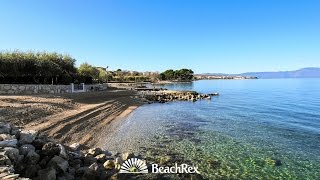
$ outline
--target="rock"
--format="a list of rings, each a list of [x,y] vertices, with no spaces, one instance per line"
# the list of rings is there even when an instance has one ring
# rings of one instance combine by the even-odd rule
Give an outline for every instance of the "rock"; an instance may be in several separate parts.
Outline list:
[[[51,142],[49,142],[45,144],[42,148],[42,152],[44,155],[51,156],[59,155],[61,150],[59,145]]]
[[[0,147],[16,147],[18,142],[17,139],[14,139],[10,140],[0,141]]]
[[[37,165],[29,165],[25,170],[24,177],[32,178],[36,176],[38,171],[38,170],[42,169]]]
[[[5,147],[4,150],[4,155],[8,156],[9,157],[11,161],[16,162],[17,162],[19,155],[19,150],[15,148],[11,147]]]
[[[8,175],[4,177],[2,177],[2,180],[13,180],[18,178],[19,176],[19,174],[11,174],[9,175]]]
[[[82,178],[82,179],[89,180],[94,180],[99,178],[99,176],[98,172],[95,171],[89,168],[85,168],[84,171]]]
[[[116,169],[120,169],[122,164],[123,164],[124,161],[123,160],[121,157],[117,157],[114,162],[115,162],[115,167]]]
[[[65,173],[67,169],[69,166],[69,165],[68,161],[67,161],[61,157],[59,156],[55,156],[49,161],[48,166],[48,167],[52,167],[56,169],[59,172],[63,172]]]
[[[10,165],[8,166],[12,165],[12,163],[10,159],[8,159],[10,158],[3,154],[0,154],[0,165]]]
[[[38,138],[34,140],[32,144],[36,149],[42,149],[43,147],[47,142],[46,140],[39,138]]]
[[[48,169],[43,169],[39,171],[38,170],[38,175],[40,180],[56,180],[56,170],[52,168],[46,168]]]
[[[11,140],[16,139],[15,135],[11,136],[10,134],[0,134],[0,141],[9,140]]]
[[[167,156],[161,156],[160,160],[160,164],[165,164],[171,161],[172,160],[171,156],[165,155]]]
[[[281,166],[282,164],[281,160],[273,158],[272,161],[273,159],[274,166]]]
[[[35,139],[38,133],[37,131],[31,130],[23,130],[20,132],[20,136],[19,143],[20,145],[27,144],[28,144],[32,143]]]
[[[106,155],[104,154],[100,154],[95,157],[99,163],[104,163],[106,159]]]
[[[86,156],[84,159],[84,164],[85,166],[89,166],[94,163],[97,162],[97,159],[93,158],[95,157],[90,156]]]
[[[37,163],[40,159],[40,155],[38,154],[34,151],[28,151],[30,152],[26,155],[25,159],[25,163],[26,162],[29,164],[37,164]]]
[[[35,151],[35,147],[33,145],[29,144],[26,144],[22,145],[19,149],[20,154],[25,156],[31,151]]]
[[[96,156],[102,153],[103,152],[101,148],[93,148],[88,150],[88,154],[91,154],[92,156]]]
[[[123,153],[121,157],[124,161],[131,158],[135,157],[134,153],[124,152],[126,153]]]
[[[99,167],[97,163],[96,162],[92,164],[89,166],[89,169],[91,169],[95,171],[97,171]]]
[[[75,180],[74,175],[72,175],[68,173],[64,173],[60,175],[56,178],[59,180]]]
[[[79,149],[80,145],[79,143],[73,143],[73,144],[69,146],[73,151],[75,151]]]
[[[215,169],[216,169],[221,166],[221,162],[218,160],[213,160],[211,159],[206,162],[208,163],[210,168]]]
[[[103,165],[105,169],[110,170],[115,168],[115,164],[113,160],[107,160]]]
[[[47,156],[42,156],[40,162],[38,164],[43,168],[41,169],[45,169],[47,167],[47,163],[51,160],[51,157]]]
[[[70,166],[72,166],[74,168],[80,168],[83,164],[81,160],[79,159],[76,159],[69,161],[70,162]]]
[[[65,149],[63,145],[59,144],[58,145],[60,149],[60,151],[59,156],[65,159],[68,159],[68,156]]]
[[[11,127],[11,135],[16,135],[14,136],[19,137],[20,136],[20,132],[21,130],[19,128],[15,127]]]
[[[14,170],[12,166],[8,166],[10,167],[0,167],[0,173],[8,172],[9,173],[14,173]]]
[[[11,130],[11,125],[8,123],[0,122],[0,134],[10,134]]]

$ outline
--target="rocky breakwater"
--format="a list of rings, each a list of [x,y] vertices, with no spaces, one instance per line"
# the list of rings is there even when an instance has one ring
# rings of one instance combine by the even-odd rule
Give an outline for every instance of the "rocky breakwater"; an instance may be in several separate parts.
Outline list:
[[[47,180],[64,179],[62,180],[85,179],[119,179],[118,174],[120,166],[124,160],[135,157],[136,157],[133,153],[114,154],[114,155],[107,151],[99,148],[95,148],[86,150],[79,150],[80,144],[73,144],[70,146],[65,146],[47,137],[39,135],[38,132],[31,130],[23,130],[12,126],[6,123],[0,122],[0,179],[24,179]]]
[[[203,94],[201,94],[195,91],[179,91],[165,90],[161,90],[159,91],[143,91],[139,92],[141,98],[149,102],[157,102],[162,103],[174,101],[192,101],[194,102],[198,100],[205,99],[210,100],[212,96],[219,96],[219,93]]]

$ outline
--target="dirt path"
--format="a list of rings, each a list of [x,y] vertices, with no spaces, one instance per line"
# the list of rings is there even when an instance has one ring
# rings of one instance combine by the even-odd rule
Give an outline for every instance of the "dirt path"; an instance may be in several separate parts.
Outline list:
[[[65,94],[58,96],[54,95],[20,96],[0,96],[0,120],[5,121],[9,121],[14,124],[23,126],[24,128],[37,130],[64,143],[69,144],[76,142],[91,146],[96,144],[97,140],[105,135],[101,133],[111,121],[118,117],[124,117],[136,108],[143,103],[131,97],[136,93],[132,91],[114,90],[114,91],[73,94]]]

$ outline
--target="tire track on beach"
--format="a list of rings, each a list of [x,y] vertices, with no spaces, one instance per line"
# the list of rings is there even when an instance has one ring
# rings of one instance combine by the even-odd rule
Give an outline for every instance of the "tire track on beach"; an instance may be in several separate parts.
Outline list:
[[[103,103],[97,104],[90,104],[83,106],[76,110],[73,110],[47,117],[41,120],[28,125],[28,128],[37,130],[44,134],[48,135],[58,140],[63,143],[70,144],[76,142],[83,144],[89,144],[93,145],[100,139],[96,137],[103,137],[105,134],[101,134],[110,122],[118,117],[123,117],[129,113],[138,106],[140,102],[132,98],[124,97],[119,97],[112,100],[107,101]]]

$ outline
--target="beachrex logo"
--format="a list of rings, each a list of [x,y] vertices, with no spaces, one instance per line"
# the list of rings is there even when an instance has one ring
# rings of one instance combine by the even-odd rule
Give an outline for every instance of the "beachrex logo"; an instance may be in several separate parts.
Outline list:
[[[198,167],[190,166],[186,164],[184,164],[178,165],[176,162],[175,165],[170,167],[168,166],[160,166],[157,164],[151,164],[151,173],[170,173],[174,174],[179,173],[186,173],[190,174],[195,173],[200,174],[198,170]],[[132,158],[127,160],[121,165],[120,172],[118,173],[149,173],[147,166],[145,161],[136,158]]]
[[[147,165],[146,165],[145,161],[143,161],[139,159],[135,158],[133,158],[126,160],[121,166],[119,174],[120,173],[148,173]]]

